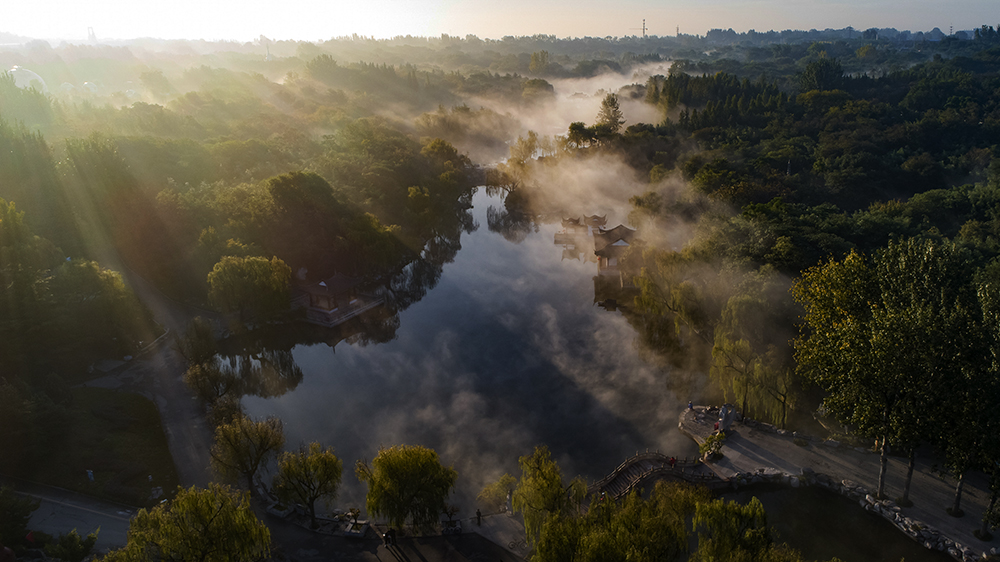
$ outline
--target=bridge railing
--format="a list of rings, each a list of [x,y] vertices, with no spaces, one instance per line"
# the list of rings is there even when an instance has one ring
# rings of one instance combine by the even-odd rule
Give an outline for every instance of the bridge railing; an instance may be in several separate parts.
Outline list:
[[[694,484],[699,484],[711,487],[716,486],[727,485],[728,481],[722,479],[714,474],[704,473],[687,473],[677,469],[669,467],[655,467],[646,471],[631,481],[627,487],[619,493],[614,495],[615,499],[619,498],[628,494],[634,489],[648,479],[655,477],[660,477],[670,475]]]
[[[588,486],[588,493],[595,493],[612,481],[622,472],[626,470],[631,466],[639,462],[646,460],[652,460],[668,464],[671,458],[675,459],[674,466],[671,470],[675,469],[680,470],[697,466],[700,462],[697,458],[691,459],[686,458],[680,459],[666,455],[657,451],[651,452],[647,450],[644,452],[638,452],[633,456],[624,461],[608,475]]]

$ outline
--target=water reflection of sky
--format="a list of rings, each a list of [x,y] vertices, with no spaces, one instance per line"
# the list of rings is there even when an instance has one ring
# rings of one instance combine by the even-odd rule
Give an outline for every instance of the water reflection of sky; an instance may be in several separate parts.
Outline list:
[[[464,238],[455,262],[445,265],[439,284],[401,314],[396,339],[384,345],[355,346],[341,341],[335,349],[325,345],[297,346],[292,353],[306,375],[296,389],[275,399],[244,398],[250,416],[276,415],[284,420],[288,449],[312,440],[333,446],[346,465],[339,505],[363,505],[364,488],[352,474],[355,459],[372,459],[381,445],[418,444],[433,448],[460,473],[456,499],[465,514],[475,511],[474,497],[483,484],[506,472],[518,475],[517,459],[538,444],[548,445],[568,476],[583,475],[590,481],[604,475],[637,450],[656,449],[681,455],[694,453],[693,445],[676,430],[677,415],[689,396],[676,396],[666,389],[667,372],[640,359],[634,344],[635,331],[621,315],[593,306],[594,263],[561,259],[563,249],[552,242],[559,225],[544,225],[517,245],[486,229],[486,208],[503,204],[479,192],[473,212],[481,228]],[[602,210],[580,209],[579,214]]]

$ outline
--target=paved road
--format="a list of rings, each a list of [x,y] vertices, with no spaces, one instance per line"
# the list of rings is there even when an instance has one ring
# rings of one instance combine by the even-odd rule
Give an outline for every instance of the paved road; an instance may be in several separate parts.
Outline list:
[[[722,459],[711,464],[720,476],[727,477],[739,472],[755,472],[758,468],[771,467],[790,474],[799,475],[802,468],[809,468],[838,480],[850,479],[873,493],[878,487],[879,454],[847,447],[833,447],[814,440],[803,446],[796,445],[791,435],[783,436],[773,432],[749,427],[737,422],[727,434]],[[979,552],[1000,546],[1000,533],[995,534],[993,541],[981,541],[973,536],[973,530],[980,528],[983,514],[990,497],[987,477],[980,472],[971,472],[966,476],[961,505],[966,514],[960,518],[951,517],[944,510],[954,502],[955,481],[940,475],[933,467],[939,462],[928,456],[918,456],[911,486],[910,498],[915,505],[902,509],[903,515],[926,523],[938,529],[946,536]],[[886,495],[892,499],[902,495],[908,459],[900,457],[889,457],[886,481]],[[712,432],[714,420],[699,422],[690,410],[681,415],[681,428],[690,435],[702,439]]]
[[[401,537],[396,547],[386,548],[379,539],[353,539],[318,534],[270,515],[262,515],[261,519],[270,527],[276,555],[295,562],[347,561],[358,562],[390,561],[399,562],[521,562],[524,560],[477,533],[446,537]],[[134,515],[134,508],[103,501],[63,489],[17,481],[4,483],[16,484],[20,493],[40,499],[40,507],[33,514],[29,525],[31,529],[57,535],[75,529],[82,535],[97,531],[99,537],[94,549],[103,552],[125,546],[130,518]],[[512,541],[523,538],[523,528],[518,520],[502,515],[484,517],[481,531],[495,535],[493,540]],[[515,552],[527,553],[524,546],[514,546]],[[473,521],[465,521],[469,529]]]
[[[40,500],[39,508],[33,512],[29,524],[29,529],[40,531],[56,536],[67,533],[74,529],[83,536],[99,530],[95,548],[102,551],[124,546],[130,519],[134,512],[134,508],[97,499],[65,489],[17,480],[4,477],[0,480],[0,484],[11,486],[19,493]]]

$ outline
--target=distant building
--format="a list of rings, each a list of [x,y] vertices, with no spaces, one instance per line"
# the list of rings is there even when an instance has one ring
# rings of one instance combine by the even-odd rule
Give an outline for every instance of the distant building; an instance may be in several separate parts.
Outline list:
[[[10,69],[9,74],[13,77],[15,85],[19,88],[24,89],[34,88],[44,93],[47,93],[47,84],[39,75],[32,71],[16,65]]]
[[[386,298],[378,291],[364,291],[362,285],[362,279],[338,274],[317,283],[302,285],[293,288],[292,308],[306,308],[306,321],[314,324],[330,327],[338,325],[384,303]]]

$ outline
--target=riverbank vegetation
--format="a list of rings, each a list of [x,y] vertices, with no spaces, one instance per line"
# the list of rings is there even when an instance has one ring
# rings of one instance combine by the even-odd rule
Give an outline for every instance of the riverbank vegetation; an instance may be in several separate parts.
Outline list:
[[[375,40],[352,36],[321,43],[259,41],[243,44],[138,42],[130,46],[32,44],[0,52],[0,64],[28,66],[49,82],[48,90],[18,88],[11,75],[0,76],[0,412],[4,420],[4,470],[25,470],[33,447],[54,451],[69,407],[68,381],[80,381],[98,359],[131,355],[162,333],[114,269],[146,278],[161,292],[187,304],[214,306],[230,317],[236,332],[295,317],[284,305],[291,287],[346,274],[384,292],[388,311],[355,340],[380,343],[394,338],[399,312],[422,298],[461,248],[461,235],[479,227],[467,210],[477,184],[506,193],[503,209],[489,209],[487,227],[516,244],[541,220],[556,220],[608,195],[564,188],[578,178],[565,170],[612,169],[631,187],[631,223],[642,228],[643,240],[625,256],[617,295],[646,352],[669,364],[672,371],[712,377],[720,395],[746,414],[778,423],[805,423],[820,404],[853,430],[909,452],[922,442],[935,446],[959,480],[967,469],[995,469],[987,404],[996,391],[995,283],[1000,245],[1000,167],[995,140],[1000,132],[1000,53],[994,29],[985,25],[969,38],[891,30],[755,33],[714,30],[703,37],[562,40],[547,36],[483,40],[474,36]],[[191,346],[189,381],[223,426],[239,414],[238,395],[274,395],[295,387],[303,376],[291,357],[292,341],[277,351],[264,350],[250,335],[223,365],[208,346]],[[596,103],[593,122],[559,123],[564,135],[538,134],[562,81],[606,75],[643,77],[622,90],[578,93]],[[843,333],[834,315],[849,302],[863,333]],[[844,300],[825,306],[825,287],[838,282]],[[951,389],[935,395],[914,390],[914,381]],[[652,123],[628,123],[629,110],[656,116]],[[883,306],[867,309],[852,298],[861,293]],[[494,170],[476,167],[505,158]],[[853,356],[829,352],[847,345]],[[913,339],[895,337],[905,327]]]
[[[141,506],[154,504],[162,498],[154,488],[167,495],[177,487],[178,478],[156,407],[151,401],[139,395],[98,388],[65,388],[55,385],[47,389],[58,398],[52,401],[42,389],[28,399],[20,401],[7,397],[2,411],[5,442],[2,469],[5,473],[23,477],[40,483],[62,487],[130,505]]]
[[[257,561],[269,559],[271,551],[271,534],[269,529],[255,514],[247,492],[240,493],[220,484],[210,484],[208,488],[180,489],[173,500],[150,509],[141,509],[130,522],[127,543],[124,547],[107,553],[101,560],[109,562],[127,562],[163,559],[216,561],[220,562],[236,560]]]
[[[643,226],[648,245],[627,255],[620,268],[639,291],[626,314],[647,345],[678,365],[709,373],[727,399],[747,415],[785,425],[791,417],[798,426],[819,406],[854,432],[878,440],[884,457],[890,446],[906,452],[926,443],[936,450],[958,482],[952,513],[960,514],[961,476],[972,467],[995,473],[993,430],[975,414],[996,400],[998,375],[990,300],[996,278],[995,219],[1000,170],[995,162],[997,53],[990,41],[944,42],[931,58],[876,72],[856,70],[869,56],[900,62],[910,56],[877,41],[805,45],[752,52],[757,64],[718,60],[680,63],[629,93],[660,109],[663,120],[656,124],[635,123],[615,132],[601,110],[592,124],[576,123],[552,141],[528,134],[514,146],[498,183],[521,193],[522,216],[535,217],[551,209],[552,197],[543,180],[566,168],[617,159],[628,163],[636,182],[646,182],[649,190],[633,197],[632,223]],[[872,276],[832,293],[833,276],[852,278],[850,261],[867,264]],[[864,303],[864,295],[878,297],[854,312],[843,310],[852,302]],[[896,328],[859,322],[856,312],[880,323],[899,323]],[[939,389],[922,401],[914,393],[918,387]],[[858,332],[844,334],[846,314]],[[831,281],[818,285],[820,270]],[[836,312],[821,319],[819,309]]]
[[[528,540],[533,549],[532,560],[543,562],[565,562],[583,560],[625,559],[647,561],[697,560],[702,561],[802,561],[800,553],[778,542],[761,504],[754,498],[745,505],[712,497],[708,489],[683,483],[659,481],[647,495],[635,489],[622,498],[614,499],[603,495],[587,497],[586,485],[579,477],[567,482],[546,446],[539,446],[530,454],[519,458],[521,473],[517,480],[507,475],[483,489],[483,497],[495,496],[496,487],[510,485],[513,497],[513,510],[524,517]]]

